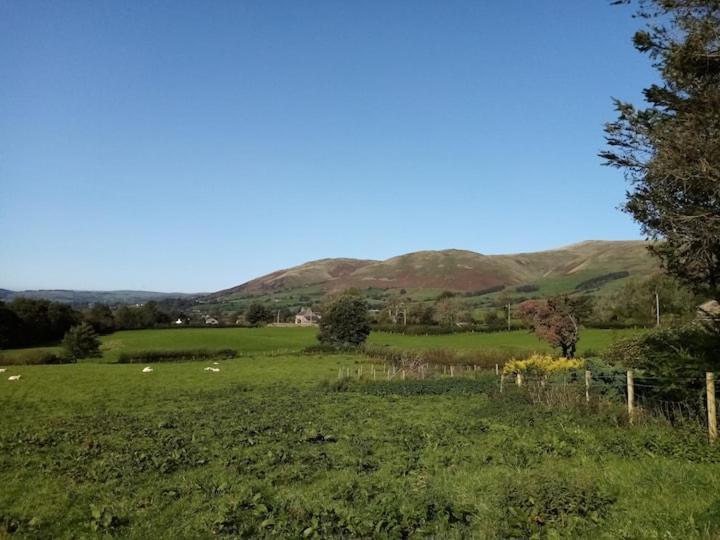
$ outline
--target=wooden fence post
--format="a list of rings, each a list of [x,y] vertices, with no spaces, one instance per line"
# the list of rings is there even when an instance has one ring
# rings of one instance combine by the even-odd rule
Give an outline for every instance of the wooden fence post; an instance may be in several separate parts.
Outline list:
[[[588,369],[585,372],[585,392],[586,402],[589,403],[590,399],[589,391],[590,387],[591,377],[591,373]]]
[[[450,377],[453,377],[454,375],[454,367],[452,364],[450,367]]]
[[[342,377],[342,367],[340,367],[338,373],[338,379],[341,379]]]
[[[500,375],[500,393],[503,393],[504,375],[504,373]]]
[[[521,373],[517,373],[516,378],[516,382],[517,386],[522,386],[523,382]]]
[[[717,422],[717,414],[715,394],[715,386],[714,373],[710,372],[706,372],[706,391],[707,405],[708,427],[709,442],[714,443],[717,439],[718,435]]]
[[[634,377],[633,370],[627,370],[627,392],[628,408],[629,420],[632,424],[634,420]]]
[[[499,365],[497,364],[496,363],[495,368],[496,376],[499,375]]]
[[[406,376],[406,372],[403,368],[402,373],[402,380],[405,380]]]

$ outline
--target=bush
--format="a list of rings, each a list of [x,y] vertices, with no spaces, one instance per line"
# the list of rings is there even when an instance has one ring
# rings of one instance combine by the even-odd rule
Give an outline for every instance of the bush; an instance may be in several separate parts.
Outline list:
[[[507,325],[503,318],[501,327],[491,328],[485,325],[470,324],[461,326],[435,325],[396,325],[392,324],[378,325],[373,325],[371,330],[379,332],[393,333],[407,335],[444,335],[460,333],[472,333],[474,332],[483,333],[503,331],[507,330]],[[513,323],[510,330],[515,330],[524,329],[526,326]]]
[[[323,344],[338,347],[344,347],[359,346],[365,342],[371,330],[368,318],[368,305],[362,298],[349,294],[344,294],[330,301],[322,310],[323,316],[319,324],[318,340]]]
[[[585,364],[584,360],[575,358],[571,359],[567,358],[554,358],[548,355],[533,354],[529,358],[522,360],[513,360],[505,364],[503,371],[506,374],[520,374],[532,376],[543,377],[565,371],[565,372],[582,368]]]
[[[237,356],[237,351],[232,349],[190,349],[186,350],[156,350],[144,351],[124,352],[119,355],[117,362],[122,364],[129,363],[143,363],[203,360],[230,359]]]
[[[72,327],[66,332],[62,342],[62,346],[67,357],[75,360],[87,358],[96,358],[101,356],[100,349],[100,341],[97,334],[92,326],[85,321],[80,324]]]
[[[45,351],[39,351],[29,350],[18,353],[14,353],[12,356],[8,355],[0,355],[0,365],[37,365],[74,363],[75,359],[57,355],[53,353]]]
[[[366,345],[362,351],[369,357],[398,366],[405,364],[409,359],[425,364],[436,365],[453,365],[476,366],[483,368],[494,368],[496,364],[501,366],[512,359],[515,353],[502,349],[483,349],[471,351],[461,351],[446,349],[434,349],[419,351],[405,351],[400,349],[384,346],[376,346]]]
[[[640,335],[616,341],[608,347],[603,357],[611,363],[620,366],[649,370],[654,373],[679,376],[691,373],[700,375],[707,371],[717,371],[720,367],[720,358],[717,353],[720,348],[720,335],[709,332],[699,325],[691,324],[683,327],[651,330]]]
[[[606,350],[604,357],[609,363],[622,368],[632,368],[637,370],[635,380],[639,388],[636,392],[638,399],[653,402],[684,402],[696,409],[701,407],[705,375],[706,371],[718,371],[720,367],[720,358],[717,353],[720,348],[720,336],[710,332],[695,323],[678,328],[658,329],[646,332],[642,335],[617,341]]]

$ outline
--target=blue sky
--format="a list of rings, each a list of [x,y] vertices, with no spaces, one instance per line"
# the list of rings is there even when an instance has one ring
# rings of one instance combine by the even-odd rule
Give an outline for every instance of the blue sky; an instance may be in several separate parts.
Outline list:
[[[620,172],[601,166],[602,124],[614,117],[611,95],[639,102],[641,89],[656,78],[647,59],[634,51],[629,40],[639,23],[628,9],[600,0],[373,1],[55,2],[0,0],[0,288],[140,289],[166,291],[210,291],[232,286],[267,272],[323,257],[385,258],[415,250],[459,248],[494,254],[540,250],[589,239],[639,239],[639,227],[617,209],[627,188]]]

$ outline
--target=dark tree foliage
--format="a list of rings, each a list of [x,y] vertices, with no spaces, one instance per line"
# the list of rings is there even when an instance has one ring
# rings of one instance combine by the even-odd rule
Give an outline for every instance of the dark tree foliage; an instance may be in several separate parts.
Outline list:
[[[0,348],[11,348],[16,344],[16,340],[21,331],[22,322],[15,312],[9,308],[2,302],[0,302]]]
[[[634,35],[634,47],[651,58],[662,79],[662,83],[651,85],[644,90],[646,105],[640,108],[616,99],[618,119],[605,127],[608,148],[600,154],[606,164],[622,169],[631,183],[624,209],[640,223],[644,234],[658,242],[651,248],[668,272],[699,292],[718,298],[720,291],[720,0],[619,0],[614,4],[637,4],[637,15],[646,21],[646,27]]]
[[[365,342],[370,332],[370,326],[368,316],[368,304],[358,296],[350,294],[344,294],[329,301],[322,309],[322,317],[320,321],[318,339],[321,343],[338,347],[352,347],[361,345]]]
[[[96,333],[92,326],[86,322],[82,322],[81,324],[74,326],[67,331],[62,341],[62,346],[67,357],[74,360],[86,358],[100,357],[100,342]]]
[[[116,329],[129,329],[152,328],[161,325],[168,324],[171,320],[170,315],[159,308],[158,303],[153,300],[141,306],[122,306],[118,308],[114,315]]]
[[[4,347],[19,347],[37,345],[55,342],[61,339],[67,330],[81,320],[81,314],[68,305],[51,301],[22,298],[17,298],[4,307],[14,313],[14,317],[8,314],[0,315],[5,320],[5,324],[0,322],[0,343],[5,343]]]
[[[108,305],[104,304],[96,304],[85,313],[84,314],[84,318],[99,334],[105,334],[114,331],[115,327],[115,320],[112,311]]]
[[[245,313],[245,317],[248,323],[252,325],[256,325],[273,321],[273,311],[267,306],[259,302],[253,302],[248,307]]]

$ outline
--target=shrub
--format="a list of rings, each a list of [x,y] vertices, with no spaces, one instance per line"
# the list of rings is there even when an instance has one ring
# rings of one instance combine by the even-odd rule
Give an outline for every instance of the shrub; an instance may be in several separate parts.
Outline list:
[[[389,324],[383,325],[373,325],[371,330],[379,332],[393,333],[407,335],[443,335],[461,333],[471,333],[476,332],[480,333],[502,331],[507,330],[507,324],[503,318],[501,326],[491,328],[486,325],[468,324],[459,326],[457,325],[400,325]],[[511,330],[525,329],[525,326],[514,323],[511,326]]]
[[[619,367],[636,369],[636,383],[640,385],[636,393],[639,399],[654,402],[686,402],[690,407],[700,408],[706,371],[717,371],[720,367],[720,359],[716,353],[720,348],[720,337],[698,325],[692,324],[677,328],[659,329],[646,332],[642,335],[617,341],[606,350],[604,357],[608,362]]]
[[[369,357],[398,366],[405,364],[409,359],[425,364],[436,365],[455,365],[476,366],[490,369],[498,365],[502,366],[513,357],[513,352],[502,349],[482,349],[470,351],[460,351],[448,349],[433,349],[417,351],[417,350],[408,351],[386,346],[366,345],[362,351]]]
[[[142,363],[165,362],[181,361],[200,360],[227,359],[232,358],[237,356],[237,351],[232,349],[189,349],[187,350],[158,350],[125,352],[121,353],[118,358],[117,363]]]
[[[557,358],[547,355],[534,354],[524,360],[512,360],[504,365],[503,372],[506,374],[519,374],[543,377],[557,373],[569,371],[583,367],[585,363],[582,359]]]
[[[101,356],[100,349],[100,341],[97,334],[92,326],[85,321],[80,324],[72,327],[66,332],[62,342],[62,346],[66,356],[74,360],[86,358],[96,358]]]
[[[74,359],[52,353],[53,352],[29,350],[18,353],[14,353],[12,356],[8,355],[0,355],[0,365],[36,365],[73,363]]]
[[[330,301],[322,310],[323,316],[319,324],[318,340],[323,344],[338,347],[358,346],[365,342],[370,332],[370,326],[368,318],[368,305],[362,298],[349,294],[344,294]]]

